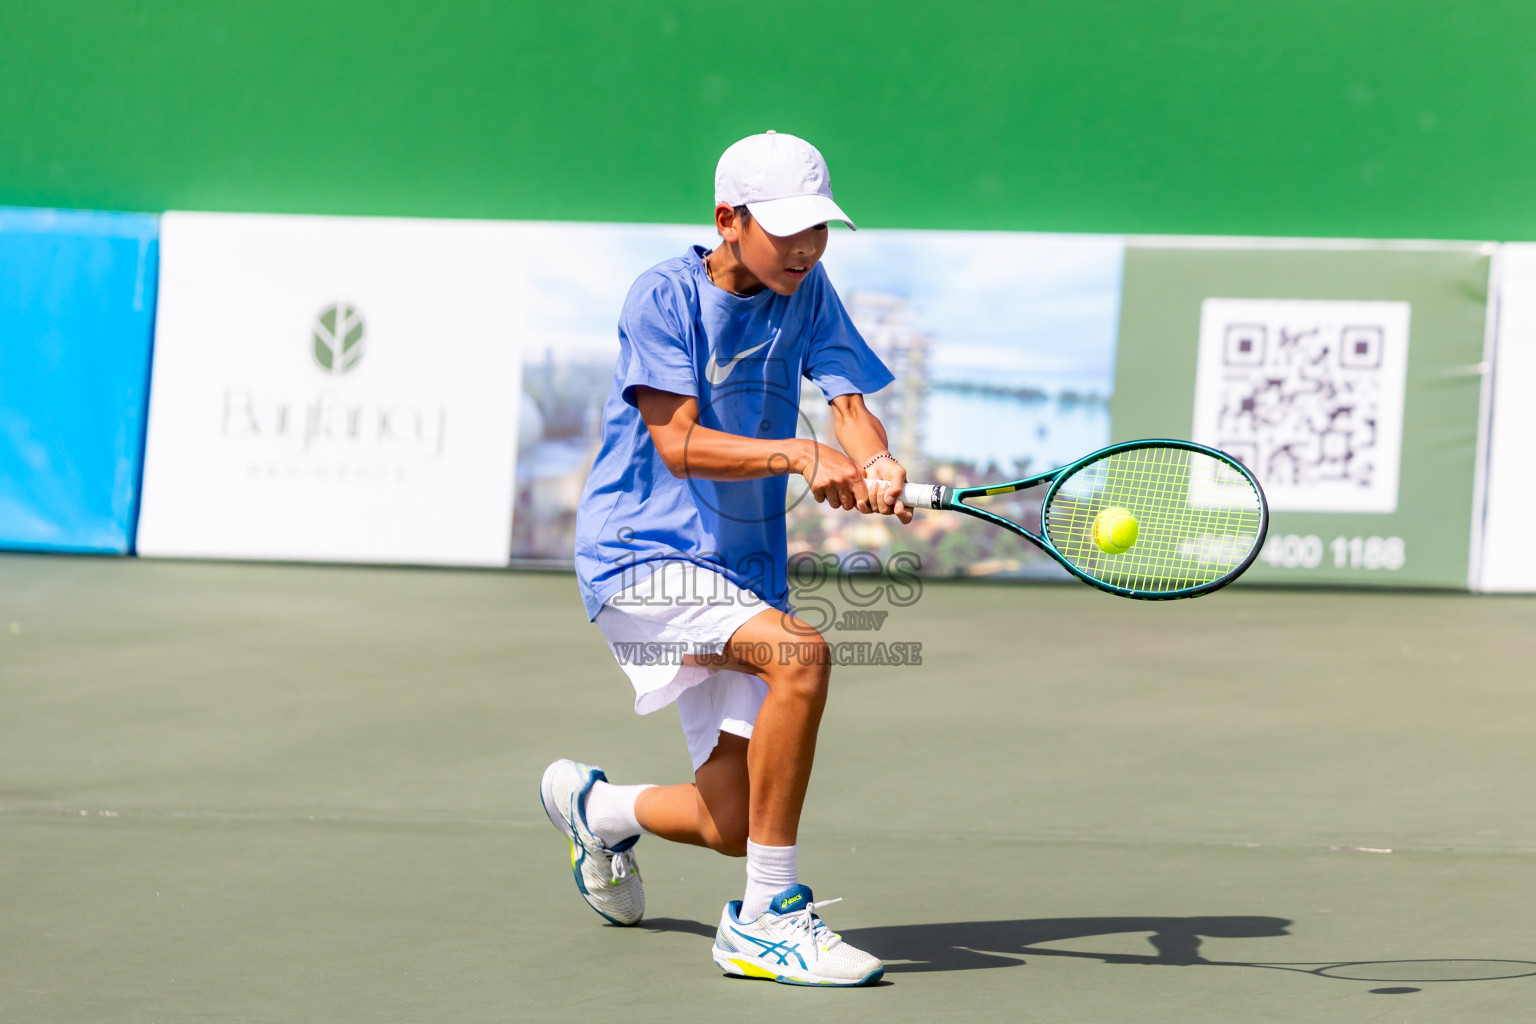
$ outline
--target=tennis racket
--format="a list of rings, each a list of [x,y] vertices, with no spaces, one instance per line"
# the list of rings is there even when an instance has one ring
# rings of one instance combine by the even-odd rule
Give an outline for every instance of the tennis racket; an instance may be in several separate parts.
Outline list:
[[[1011,482],[969,487],[908,483],[900,496],[908,507],[964,513],[1020,535],[1042,549],[1081,581],[1110,593],[1135,599],[1162,600],[1200,596],[1224,587],[1249,567],[1262,547],[1268,527],[1268,509],[1260,484],[1240,462],[1219,450],[1187,441],[1155,439],[1114,444],[1058,469]],[[988,509],[967,504],[973,499],[1015,492],[1046,485],[1038,534]],[[868,487],[883,487],[882,481],[867,480]]]

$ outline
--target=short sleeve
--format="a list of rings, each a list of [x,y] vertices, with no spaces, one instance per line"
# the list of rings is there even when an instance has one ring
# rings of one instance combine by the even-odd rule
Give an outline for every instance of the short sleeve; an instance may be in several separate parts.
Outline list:
[[[819,289],[804,374],[821,390],[828,401],[846,394],[870,394],[878,391],[894,381],[893,376],[864,340],[851,320],[822,268],[818,264],[816,271]]]
[[[698,387],[689,329],[680,309],[682,300],[674,283],[663,277],[647,275],[637,282],[626,301],[619,323],[622,357],[628,360],[622,376],[621,393],[626,404],[635,406],[634,387],[641,386],[692,397],[698,397]]]

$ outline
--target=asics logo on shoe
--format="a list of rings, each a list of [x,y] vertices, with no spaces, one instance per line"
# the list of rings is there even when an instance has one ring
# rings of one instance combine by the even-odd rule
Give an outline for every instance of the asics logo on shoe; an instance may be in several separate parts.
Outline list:
[[[717,363],[716,356],[712,353],[706,365],[705,375],[710,384],[717,387],[723,385],[730,376],[736,366],[739,362],[771,344],[773,339],[744,351],[729,359],[723,364]]]
[[[778,964],[787,965],[789,956],[793,955],[803,971],[807,966],[803,957],[792,943],[783,941],[774,943],[770,943],[746,934],[738,930],[732,929],[742,938],[757,945],[761,949],[756,953],[759,958],[765,959],[771,954],[776,955]]]
[[[781,905],[782,910],[787,910],[799,902],[804,898],[804,894],[801,893],[783,901]]]

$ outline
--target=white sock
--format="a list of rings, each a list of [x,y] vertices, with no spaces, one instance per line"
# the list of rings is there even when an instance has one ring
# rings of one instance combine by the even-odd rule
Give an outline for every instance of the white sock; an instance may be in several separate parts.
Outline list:
[[[612,847],[626,839],[639,835],[645,831],[636,819],[635,806],[639,793],[653,786],[646,784],[618,786],[600,780],[594,784],[588,793],[585,805],[586,824],[605,846]]]
[[[746,863],[747,883],[739,919],[745,922],[753,921],[766,911],[773,897],[798,882],[797,867],[797,845],[779,847],[761,846],[748,839]]]

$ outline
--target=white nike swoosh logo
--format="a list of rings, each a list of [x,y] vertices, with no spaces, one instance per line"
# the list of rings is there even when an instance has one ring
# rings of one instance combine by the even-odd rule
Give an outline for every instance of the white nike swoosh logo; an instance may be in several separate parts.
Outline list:
[[[712,352],[705,369],[705,375],[710,384],[717,387],[726,382],[738,362],[772,343],[772,338],[770,340],[738,354],[723,364],[718,364]]]

